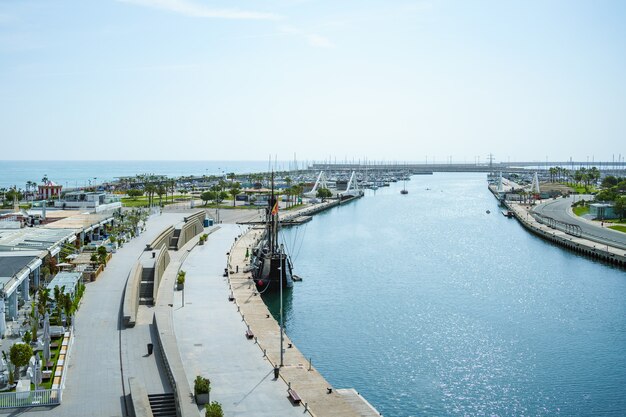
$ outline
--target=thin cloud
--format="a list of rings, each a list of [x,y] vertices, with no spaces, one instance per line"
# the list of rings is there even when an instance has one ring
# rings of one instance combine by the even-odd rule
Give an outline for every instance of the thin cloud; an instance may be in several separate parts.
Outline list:
[[[277,20],[282,18],[276,14],[235,9],[213,9],[189,0],[116,0],[120,2],[155,8],[170,11],[191,17],[202,18],[231,19],[268,20]]]
[[[291,26],[282,26],[278,29],[283,33],[303,37],[307,41],[310,46],[321,48],[329,48],[334,47],[334,44],[327,38],[318,34],[310,33],[304,31],[295,27]]]

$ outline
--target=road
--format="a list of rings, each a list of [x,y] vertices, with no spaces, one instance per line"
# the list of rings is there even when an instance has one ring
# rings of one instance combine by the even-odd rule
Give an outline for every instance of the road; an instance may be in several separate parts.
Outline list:
[[[535,207],[533,210],[535,212],[562,222],[579,225],[582,231],[583,237],[602,243],[626,249],[626,234],[594,224],[590,221],[571,214],[569,210],[573,201],[573,196],[566,198],[558,198],[555,200],[550,200]],[[577,200],[581,200],[581,196],[576,196]]]

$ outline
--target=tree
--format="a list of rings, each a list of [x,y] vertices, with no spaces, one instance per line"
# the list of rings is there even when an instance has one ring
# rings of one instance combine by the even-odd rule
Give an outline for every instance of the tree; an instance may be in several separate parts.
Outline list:
[[[214,193],[210,191],[204,191],[206,192],[202,192],[200,196],[202,201],[203,201],[205,206],[207,205],[210,200],[214,199]]]
[[[605,188],[609,188],[617,185],[618,183],[618,181],[616,177],[611,175],[607,176],[602,180],[601,186]]]
[[[613,206],[616,213],[618,214],[620,221],[624,218],[624,215],[626,211],[626,196],[620,196],[615,199]]]
[[[64,286],[60,287],[58,285],[54,287],[55,312],[56,315],[59,322],[58,324],[61,325],[61,315],[63,307],[63,302]]]
[[[322,199],[322,201],[325,201],[326,198],[328,198],[332,197],[332,193],[329,189],[325,188],[319,188],[317,191],[316,195],[317,197]]]
[[[607,202],[615,200],[617,196],[617,194],[611,190],[603,190],[596,195],[595,198],[596,201],[600,201]]]
[[[98,258],[99,262],[103,265],[106,266],[107,252],[106,248],[104,246],[100,246],[97,250]]]
[[[129,189],[126,194],[134,200],[136,200],[136,198],[143,195],[145,193],[141,190],[137,189]]]
[[[159,197],[159,205],[162,205],[162,196],[167,192],[166,188],[163,184],[159,184],[156,188],[156,192]]]
[[[63,294],[62,297],[62,303],[63,309],[66,319],[66,325],[71,325],[71,316],[72,316],[74,312],[75,306],[73,302],[72,297],[70,294]]]
[[[233,207],[235,207],[236,203],[236,197],[241,191],[241,189],[239,187],[239,183],[235,183],[229,190],[229,194],[232,196],[233,200]]]
[[[20,368],[28,364],[30,359],[33,355],[33,351],[30,345],[22,343],[16,343],[11,347],[10,352],[10,359],[15,367],[15,380],[19,379],[19,368]]]

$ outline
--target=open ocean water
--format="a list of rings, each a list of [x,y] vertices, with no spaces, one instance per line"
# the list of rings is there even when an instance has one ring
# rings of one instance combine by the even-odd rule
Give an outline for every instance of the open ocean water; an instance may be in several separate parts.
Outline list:
[[[626,416],[626,272],[561,249],[526,232],[515,220],[502,217],[494,197],[488,192],[485,174],[437,174],[430,176],[415,176],[407,183],[408,195],[400,195],[401,183],[367,193],[364,198],[321,214],[304,226],[284,230],[283,236],[294,255],[295,273],[305,278],[285,296],[287,334],[334,387],[354,387],[386,417],[425,416]],[[277,297],[265,300],[277,314]]]
[[[124,176],[133,176],[139,174],[150,174],[165,175],[170,177],[189,176],[216,175],[233,172],[237,173],[268,172],[269,161],[263,161],[4,161],[0,160],[0,187],[16,187],[24,189],[27,181],[32,181],[40,183],[45,174],[51,181],[69,188],[84,187],[95,182],[99,184]],[[277,169],[288,169],[289,162],[279,161],[275,164]]]

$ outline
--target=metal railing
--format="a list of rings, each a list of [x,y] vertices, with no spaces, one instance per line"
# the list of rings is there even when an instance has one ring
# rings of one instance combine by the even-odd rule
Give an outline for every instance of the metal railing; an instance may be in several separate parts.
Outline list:
[[[58,389],[40,390],[20,392],[10,392],[0,393],[0,408],[13,408],[58,405],[61,401],[61,388]]]
[[[568,234],[577,237],[582,237],[582,230],[580,226],[575,224],[564,222],[542,214],[534,212],[533,217],[540,223],[545,224],[549,227],[563,231]]]

